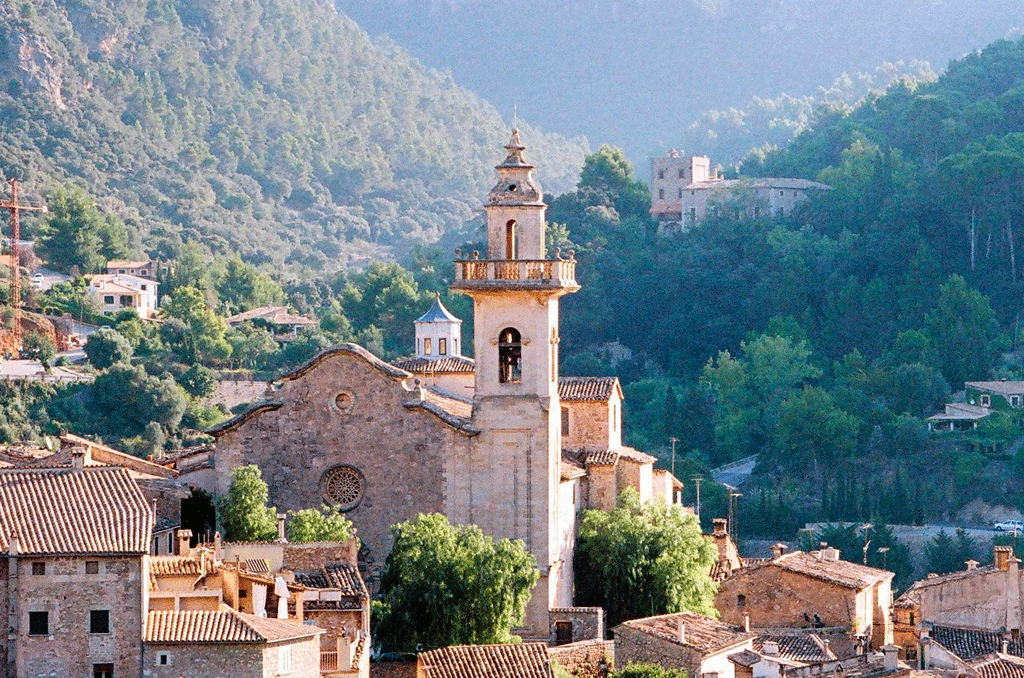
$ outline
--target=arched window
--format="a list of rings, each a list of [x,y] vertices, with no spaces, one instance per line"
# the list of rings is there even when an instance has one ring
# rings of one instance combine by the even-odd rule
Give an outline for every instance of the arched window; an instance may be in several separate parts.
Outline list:
[[[514,328],[505,328],[499,334],[499,383],[521,383],[521,370],[522,342],[520,332]]]
[[[517,258],[517,222],[514,220],[509,220],[506,224],[506,259],[513,260]]]
[[[745,607],[746,603],[746,599],[745,595],[741,594],[740,593],[737,597],[737,606],[743,608],[741,607]]]

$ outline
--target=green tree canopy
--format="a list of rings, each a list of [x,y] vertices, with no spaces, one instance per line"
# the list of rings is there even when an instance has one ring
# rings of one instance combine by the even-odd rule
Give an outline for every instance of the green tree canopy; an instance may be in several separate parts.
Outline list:
[[[640,663],[631,663],[613,673],[614,678],[688,678],[688,672],[684,669],[678,669],[666,668],[656,664]]]
[[[429,648],[461,644],[503,643],[513,640],[510,630],[522,621],[531,590],[539,578],[535,558],[520,541],[495,540],[473,525],[452,525],[442,514],[428,514],[392,527],[395,543],[386,561],[381,580],[381,617],[375,623],[375,637],[392,649],[409,650],[419,645]]]
[[[115,364],[127,361],[133,355],[133,350],[128,340],[117,331],[109,328],[99,330],[89,335],[84,346],[84,350],[91,364],[99,370],[104,370]]]
[[[94,205],[89,197],[79,188],[56,190],[47,197],[48,213],[40,229],[38,247],[40,256],[55,268],[67,272],[77,271],[82,274],[94,273],[103,269],[108,259],[123,257],[128,254],[128,232],[124,225],[114,217],[102,214]]]
[[[936,574],[944,574],[965,569],[965,563],[969,560],[977,560],[977,545],[974,539],[961,528],[957,528],[954,539],[944,529],[925,544],[925,553],[928,572]]]
[[[148,375],[142,366],[119,363],[112,366],[98,375],[89,390],[91,411],[102,421],[102,429],[123,437],[139,436],[150,422],[155,422],[167,429],[173,429],[180,423],[187,403],[186,395],[169,374],[158,377]]]
[[[267,506],[268,488],[259,468],[253,464],[232,469],[230,486],[227,495],[221,498],[219,508],[219,521],[224,531],[225,539],[231,541],[259,541],[272,540],[277,537],[276,518],[276,509]]]
[[[290,542],[301,543],[321,541],[348,541],[353,536],[355,531],[352,522],[336,509],[325,505],[318,509],[310,508],[289,512],[289,520],[287,526],[287,537]]]
[[[937,307],[927,318],[928,328],[938,355],[943,375],[948,383],[957,388],[966,381],[987,379],[999,350],[999,325],[988,299],[978,291],[970,287],[961,275],[953,275],[940,287]]]
[[[611,512],[588,510],[583,515],[575,555],[577,604],[605,607],[610,626],[628,619],[685,610],[716,617],[714,598],[717,587],[708,574],[717,557],[714,547],[703,537],[695,516],[685,514],[677,507],[666,508],[652,503],[641,505],[637,491],[628,487],[619,497],[617,507]]]

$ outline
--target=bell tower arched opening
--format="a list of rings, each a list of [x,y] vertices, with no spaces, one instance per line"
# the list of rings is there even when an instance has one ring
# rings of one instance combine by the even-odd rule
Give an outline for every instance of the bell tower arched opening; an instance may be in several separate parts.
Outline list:
[[[522,343],[521,334],[517,329],[509,327],[502,330],[499,335],[499,383],[520,383],[522,379]]]
[[[509,260],[517,259],[517,221],[513,219],[507,221],[505,229],[505,258]]]

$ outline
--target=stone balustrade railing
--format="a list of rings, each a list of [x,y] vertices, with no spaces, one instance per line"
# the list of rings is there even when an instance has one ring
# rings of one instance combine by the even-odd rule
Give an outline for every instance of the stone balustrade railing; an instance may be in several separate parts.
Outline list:
[[[455,261],[455,286],[487,285],[493,283],[513,283],[517,285],[544,287],[577,287],[575,276],[575,259],[529,260],[487,260],[474,259]]]

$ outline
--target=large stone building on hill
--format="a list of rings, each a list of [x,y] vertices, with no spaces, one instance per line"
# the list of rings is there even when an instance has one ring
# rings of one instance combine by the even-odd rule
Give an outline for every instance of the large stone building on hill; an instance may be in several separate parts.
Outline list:
[[[636,487],[642,498],[674,503],[681,485],[666,472],[653,469],[654,457],[621,445],[621,390],[615,378],[559,378],[559,297],[577,291],[574,259],[546,256],[543,195],[523,154],[524,148],[514,130],[487,204],[488,251],[456,262],[453,290],[474,298],[474,360],[462,356],[460,322],[438,302],[416,324],[416,356],[389,365],[357,345],[337,345],[274,382],[261,402],[210,432],[217,438],[212,473],[206,472],[208,490],[223,496],[234,467],[256,463],[270,487],[270,502],[280,510],[302,509],[326,501],[346,511],[357,527],[371,577],[391,548],[390,526],[425,512],[444,512],[453,523],[475,523],[491,536],[521,539],[536,557],[541,576],[528,607],[525,634],[531,637],[549,636],[549,610],[573,605],[572,564],[577,515],[583,507],[609,508],[624,487]]]

